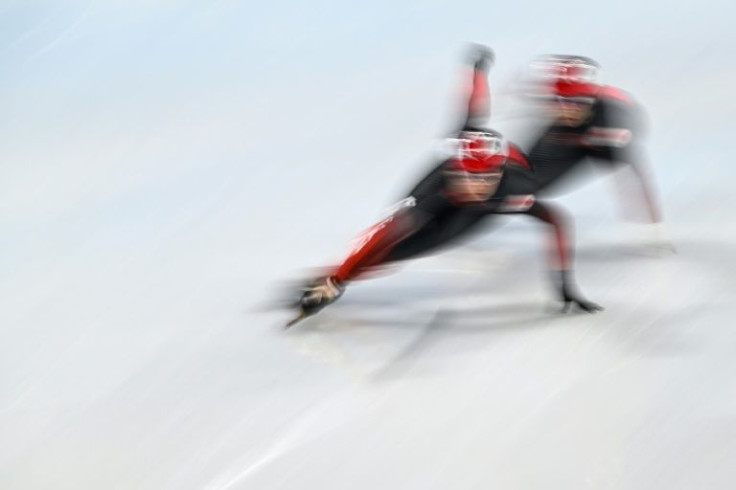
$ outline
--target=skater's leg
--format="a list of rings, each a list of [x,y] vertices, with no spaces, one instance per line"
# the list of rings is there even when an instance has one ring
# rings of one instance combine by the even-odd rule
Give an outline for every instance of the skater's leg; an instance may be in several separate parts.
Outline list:
[[[563,312],[570,310],[573,305],[586,312],[593,313],[603,309],[600,306],[584,299],[575,286],[571,264],[570,228],[569,219],[559,210],[550,205],[536,201],[524,214],[531,216],[549,225],[552,229],[550,253],[550,266],[552,277],[560,298],[564,302]]]
[[[549,204],[544,204],[537,201],[523,214],[526,214],[540,220],[551,227],[552,232],[551,239],[551,243],[549,247],[549,261],[551,270],[565,270],[569,268],[571,251],[569,245],[569,239],[571,232],[570,220],[565,216],[561,210],[556,208]]]
[[[485,223],[490,215],[485,213],[471,212],[464,210],[458,210],[439,218],[395,246],[384,258],[384,263],[407,260],[421,256],[455,244],[480,228],[481,223]]]
[[[422,224],[419,214],[411,208],[400,211],[370,228],[360,237],[354,249],[337,269],[332,276],[338,283],[343,283],[358,277],[367,269],[380,264],[396,245],[419,230]]]
[[[306,316],[312,315],[339,298],[343,293],[345,283],[358,277],[367,270],[380,264],[393,247],[407,237],[420,230],[422,226],[426,224],[430,216],[424,210],[413,207],[401,209],[388,218],[378,223],[366,231],[359,239],[358,243],[342,264],[335,269],[332,273],[317,279],[304,288],[299,302],[300,312],[296,321]]]

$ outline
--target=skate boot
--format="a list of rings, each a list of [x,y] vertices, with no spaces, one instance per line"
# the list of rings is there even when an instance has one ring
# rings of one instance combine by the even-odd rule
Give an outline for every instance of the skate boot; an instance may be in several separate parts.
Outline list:
[[[311,282],[302,288],[302,293],[297,306],[299,310],[298,316],[286,325],[288,327],[307,317],[315,314],[330,304],[336,301],[344,293],[344,286],[333,277],[327,276]]]

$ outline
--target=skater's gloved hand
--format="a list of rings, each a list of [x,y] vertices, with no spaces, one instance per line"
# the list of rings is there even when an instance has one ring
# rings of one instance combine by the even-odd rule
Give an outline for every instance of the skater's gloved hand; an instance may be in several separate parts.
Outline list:
[[[648,251],[647,255],[652,254],[658,256],[674,253],[676,253],[676,248],[667,233],[664,224],[660,222],[654,223],[635,223],[629,224],[625,234],[629,236],[630,244],[634,247],[640,249],[645,249]]]
[[[469,60],[476,70],[487,71],[493,65],[495,58],[493,51],[489,47],[479,44],[474,44],[470,46],[469,55]]]
[[[645,236],[646,244],[650,247],[654,248],[655,250],[663,252],[676,253],[676,249],[673,243],[669,237],[666,231],[663,223],[660,222],[656,223],[652,223],[647,226],[647,235]]]

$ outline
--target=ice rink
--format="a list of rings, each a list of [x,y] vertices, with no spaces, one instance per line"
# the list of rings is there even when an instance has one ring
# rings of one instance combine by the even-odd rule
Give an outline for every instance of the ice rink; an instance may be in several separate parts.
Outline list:
[[[378,0],[359,7],[337,2],[251,4],[235,2],[12,2],[0,3],[0,331],[0,488],[9,490],[464,489],[525,489],[727,490],[736,482],[736,154],[733,141],[736,34],[731,25],[736,9],[726,0],[696,5],[625,1],[615,8],[570,2],[504,5]],[[492,45],[498,61],[490,77],[496,105],[492,125],[518,138],[516,120],[504,114],[504,88],[529,58],[544,52],[575,52],[600,60],[606,82],[627,88],[645,105],[651,125],[649,154],[665,214],[666,231],[678,253],[651,248],[647,226],[622,221],[613,180],[601,175],[557,201],[575,217],[577,277],[584,294],[607,308],[600,315],[558,315],[545,274],[542,230],[520,217],[505,220],[468,246],[410,264],[390,275],[352,286],[339,303],[286,332],[281,327],[291,314],[265,308],[283,282],[341,257],[355,235],[374,221],[424,171],[438,137],[452,125],[458,69],[466,40]]]

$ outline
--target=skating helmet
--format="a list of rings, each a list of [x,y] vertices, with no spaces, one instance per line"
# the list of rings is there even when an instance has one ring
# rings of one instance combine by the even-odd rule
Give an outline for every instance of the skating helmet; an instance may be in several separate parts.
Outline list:
[[[501,171],[509,155],[508,144],[501,134],[493,130],[479,129],[467,129],[462,131],[456,140],[457,152],[452,165],[454,170],[472,173],[483,173],[496,172]]]
[[[550,97],[582,102],[593,102],[599,93],[600,87],[598,80],[599,66],[595,61],[587,57],[570,55],[547,55],[532,63],[532,76],[536,83],[537,89],[542,96]]]

